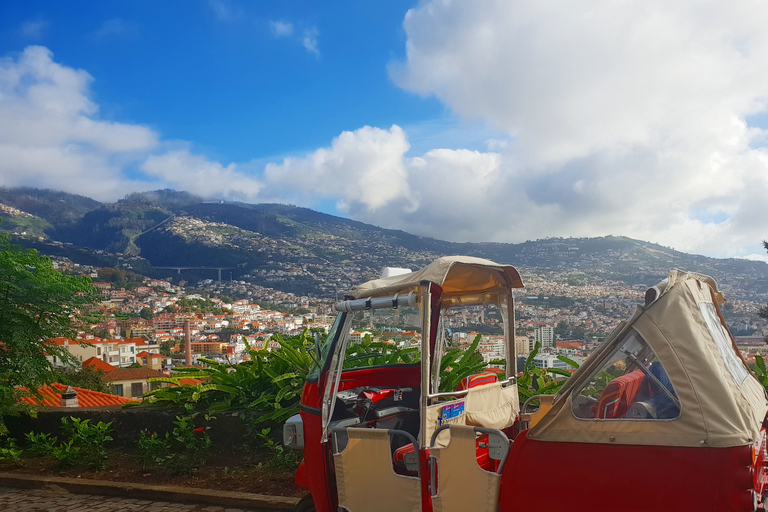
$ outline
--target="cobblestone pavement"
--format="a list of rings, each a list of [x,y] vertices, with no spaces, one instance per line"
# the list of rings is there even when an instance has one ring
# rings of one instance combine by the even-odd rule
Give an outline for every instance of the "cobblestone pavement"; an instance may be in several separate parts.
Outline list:
[[[0,510],[15,512],[152,512],[249,512],[254,509],[229,508],[214,506],[164,502],[127,498],[120,498],[83,494],[74,494],[54,485],[50,485],[46,488],[40,489],[21,489],[0,487]]]

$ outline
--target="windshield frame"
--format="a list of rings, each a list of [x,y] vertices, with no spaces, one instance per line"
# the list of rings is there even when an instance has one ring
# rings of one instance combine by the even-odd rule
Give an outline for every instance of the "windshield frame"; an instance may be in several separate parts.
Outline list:
[[[340,335],[343,331],[348,313],[341,311],[337,316],[325,339],[320,348],[320,359],[314,363],[306,378],[306,382],[313,383],[318,382],[319,378],[328,371],[330,364],[330,356],[333,352]]]

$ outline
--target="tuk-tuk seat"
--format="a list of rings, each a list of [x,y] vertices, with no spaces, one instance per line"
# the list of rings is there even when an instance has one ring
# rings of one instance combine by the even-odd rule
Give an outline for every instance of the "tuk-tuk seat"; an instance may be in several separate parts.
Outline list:
[[[628,408],[641,386],[645,378],[645,373],[639,369],[616,378],[611,381],[604,389],[597,405],[596,417],[601,419],[620,418],[624,417]]]
[[[469,376],[461,380],[456,389],[458,391],[469,389],[482,385],[498,382],[498,376],[495,372],[489,371]]]
[[[480,512],[497,512],[500,480],[500,476],[509,453],[510,443],[507,437],[499,430],[460,425],[444,425],[433,434],[430,450],[430,475],[429,486],[434,512],[465,512],[469,510]],[[494,471],[483,469],[477,464],[476,446],[478,434],[485,434],[489,457],[498,460],[498,468]],[[436,437],[444,430],[448,430],[451,435],[446,447],[436,446]]]
[[[339,507],[350,512],[387,512],[392,511],[421,512],[421,478],[396,474],[393,468],[390,447],[390,436],[395,435],[403,436],[409,439],[415,451],[416,440],[406,431],[369,428],[349,428],[333,431],[333,454],[337,486]]]

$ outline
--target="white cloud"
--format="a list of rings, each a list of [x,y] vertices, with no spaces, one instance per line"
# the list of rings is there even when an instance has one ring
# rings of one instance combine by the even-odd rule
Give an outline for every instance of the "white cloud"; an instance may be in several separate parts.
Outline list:
[[[98,108],[90,99],[89,85],[93,78],[84,71],[72,69],[53,62],[51,52],[43,47],[33,46],[28,48],[15,59],[7,58],[0,60],[0,184],[7,186],[28,185],[53,188],[90,195],[97,198],[115,198],[124,195],[126,186],[141,188],[123,175],[123,165],[138,155],[147,153],[157,146],[157,134],[147,127],[107,121],[98,119]]]
[[[270,31],[273,37],[280,39],[286,39],[299,44],[310,53],[319,56],[320,54],[318,44],[319,30],[315,27],[302,28],[301,23],[297,26],[290,22],[281,20],[274,20],[269,22]]]
[[[622,234],[713,255],[746,255],[745,248],[766,237],[766,227],[755,220],[768,218],[768,153],[763,146],[767,133],[746,123],[748,117],[764,111],[768,97],[768,4],[743,0],[733,2],[682,0],[678,2],[631,0],[619,3],[563,0],[553,2],[480,0],[471,3],[436,0],[424,2],[407,13],[404,23],[407,38],[405,62],[391,64],[390,74],[399,86],[426,96],[436,96],[461,117],[482,120],[510,135],[509,145],[488,144],[500,153],[495,161],[495,193],[507,199],[497,204],[487,201],[466,213],[478,221],[472,238],[515,241],[557,235],[585,236]],[[417,230],[423,234],[452,238],[457,231],[439,214],[441,205],[422,203],[407,219],[432,219]],[[446,180],[417,182],[413,173],[408,182],[415,197],[425,190],[452,197],[453,189]],[[482,189],[476,182],[476,169],[446,164],[471,195]],[[725,219],[701,221],[701,212],[723,215]],[[409,230],[405,216],[399,227]],[[462,159],[454,151],[448,160]]]
[[[149,157],[141,166],[141,170],[148,175],[157,178],[168,187],[186,191],[205,197],[223,198],[235,200],[251,201],[257,198],[262,185],[258,180],[238,170],[238,166],[234,163],[224,166],[217,162],[211,161],[200,155],[193,154],[187,150],[175,150],[162,154]]]
[[[22,24],[19,30],[20,34],[24,37],[31,39],[40,39],[45,31],[46,32],[49,26],[49,22],[45,20],[38,20],[36,21],[27,21]]]
[[[366,126],[352,132],[344,132],[334,140],[329,148],[321,148],[303,158],[285,158],[281,164],[267,164],[263,177],[268,185],[265,195],[300,204],[311,205],[319,198],[339,199],[339,209],[354,215],[372,215],[390,202],[410,203],[410,194],[404,162],[404,156],[409,147],[405,134],[399,126],[393,126],[388,130]]]
[[[227,0],[209,0],[209,6],[213,11],[216,18],[220,21],[234,21],[242,16],[242,11]]]
[[[307,51],[316,55],[319,55],[318,45],[318,41],[319,31],[315,28],[310,28],[304,30],[302,37],[302,45]]]
[[[294,30],[293,24],[288,22],[278,21],[270,21],[270,27],[274,36],[279,38],[280,37],[287,37],[292,35]]]
[[[132,37],[138,34],[138,28],[135,23],[117,18],[104,21],[100,27],[93,33],[93,37],[100,39],[108,37]]]

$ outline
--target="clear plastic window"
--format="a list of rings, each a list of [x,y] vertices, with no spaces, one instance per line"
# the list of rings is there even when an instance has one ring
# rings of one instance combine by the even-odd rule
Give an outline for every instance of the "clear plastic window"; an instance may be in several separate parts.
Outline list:
[[[314,352],[317,357],[317,361],[313,365],[311,370],[308,375],[308,378],[317,378],[321,369],[325,364],[329,354],[330,349],[334,341],[339,334],[339,330],[344,323],[346,318],[346,313],[340,313],[328,333],[325,339],[320,342],[320,346],[313,348]]]
[[[680,413],[680,404],[672,384],[665,370],[653,351],[636,331],[632,330],[623,338],[602,365],[594,372],[586,383],[575,396],[573,402],[573,412],[576,417],[584,419],[615,420],[666,420],[678,417]]]

